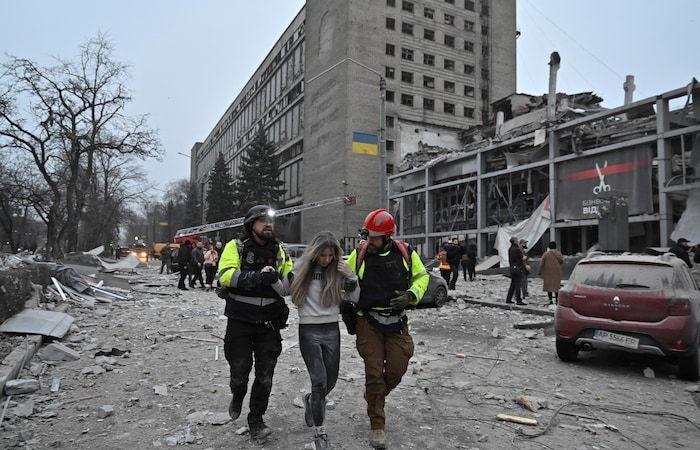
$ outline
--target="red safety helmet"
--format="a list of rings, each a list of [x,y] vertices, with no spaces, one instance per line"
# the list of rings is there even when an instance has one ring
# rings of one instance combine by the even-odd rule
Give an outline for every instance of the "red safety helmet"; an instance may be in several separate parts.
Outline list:
[[[385,209],[377,209],[368,214],[364,222],[363,228],[367,230],[370,237],[379,236],[390,236],[396,233],[396,225],[393,216]]]

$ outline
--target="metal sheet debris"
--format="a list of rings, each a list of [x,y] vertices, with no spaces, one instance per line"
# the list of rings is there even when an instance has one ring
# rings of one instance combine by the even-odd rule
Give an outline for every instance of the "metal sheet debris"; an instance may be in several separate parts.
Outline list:
[[[84,253],[89,254],[95,256],[97,256],[104,252],[104,246],[99,246]]]
[[[26,309],[21,312],[11,317],[0,326],[0,332],[43,335],[57,338],[61,338],[67,334],[75,318],[67,314],[63,313],[38,309]]]
[[[141,263],[136,255],[130,253],[128,256],[119,261],[115,263],[110,263],[98,258],[103,267],[103,271],[109,273],[121,270],[122,271],[132,271]]]

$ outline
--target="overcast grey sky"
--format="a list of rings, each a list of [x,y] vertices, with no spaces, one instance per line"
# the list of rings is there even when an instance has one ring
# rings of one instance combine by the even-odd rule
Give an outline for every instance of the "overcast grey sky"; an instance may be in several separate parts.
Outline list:
[[[47,62],[51,56],[73,57],[79,45],[100,31],[106,33],[114,44],[117,57],[131,65],[131,86],[135,99],[130,112],[151,114],[150,126],[158,129],[165,153],[162,162],[145,162],[145,168],[161,186],[172,180],[189,176],[189,160],[176,152],[188,153],[193,143],[204,138],[265,56],[279,36],[303,5],[303,0],[197,0],[100,0],[0,0],[0,11],[5,19],[0,30],[0,52]],[[559,74],[559,91],[570,92],[592,90],[604,97],[606,106],[618,106],[623,100],[622,84],[626,74],[635,74],[637,87],[636,98],[652,95],[684,85],[700,73],[697,19],[700,15],[700,0],[518,0],[518,28],[522,33],[518,41],[518,91],[539,94],[546,93],[549,55],[554,49],[560,52],[562,64]]]

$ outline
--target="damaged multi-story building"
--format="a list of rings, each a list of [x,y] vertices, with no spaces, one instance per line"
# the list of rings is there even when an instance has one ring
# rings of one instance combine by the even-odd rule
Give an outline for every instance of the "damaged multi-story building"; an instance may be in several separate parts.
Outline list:
[[[240,161],[259,126],[278,147],[286,195],[281,206],[287,207],[352,194],[358,199],[356,205],[310,209],[294,216],[278,227],[287,241],[305,241],[322,229],[331,230],[350,247],[367,213],[380,205],[380,172],[398,173],[398,163],[408,154],[419,151],[424,145],[460,147],[460,133],[492,120],[492,102],[516,91],[516,42],[515,0],[307,0],[305,5],[204,140],[192,146],[191,178],[205,195],[208,175],[219,154],[223,154],[234,177],[238,177]],[[385,164],[379,164],[383,142],[386,156]],[[385,113],[381,114],[383,93]]]
[[[689,85],[633,102],[634,80],[628,76],[624,106],[609,109],[601,107],[602,99],[591,92],[566,95],[556,92],[556,75],[560,62],[559,55],[553,52],[550,64],[550,92],[541,96],[513,94],[491,103],[496,119],[493,126],[474,127],[461,133],[461,146],[456,149],[425,145],[422,151],[404,159],[401,173],[390,177],[390,201],[400,220],[400,236],[420,249],[425,256],[432,255],[442,241],[454,236],[476,243],[481,256],[493,254],[499,230],[533,221],[541,228],[537,245],[542,250],[550,240],[557,241],[566,254],[585,252],[599,241],[599,224],[616,204],[624,206],[624,236],[618,238],[620,249],[641,251],[648,247],[667,246],[670,240],[685,237],[694,242],[700,242],[700,127],[700,119],[693,104],[700,99],[700,85],[693,80]]]

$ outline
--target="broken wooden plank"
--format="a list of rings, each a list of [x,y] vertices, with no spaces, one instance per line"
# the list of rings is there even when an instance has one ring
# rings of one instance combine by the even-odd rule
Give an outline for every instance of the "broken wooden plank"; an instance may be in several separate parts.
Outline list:
[[[504,421],[514,423],[531,426],[537,426],[538,424],[537,420],[515,416],[503,414],[497,414],[496,418],[500,421]]]

